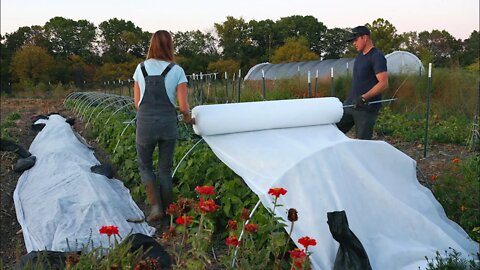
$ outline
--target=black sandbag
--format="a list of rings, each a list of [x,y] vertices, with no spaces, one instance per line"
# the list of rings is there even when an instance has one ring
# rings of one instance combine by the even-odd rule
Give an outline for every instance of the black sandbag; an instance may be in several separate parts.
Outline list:
[[[37,124],[32,124],[32,130],[36,132],[38,132],[42,130],[46,125],[45,123],[41,123]]]
[[[110,164],[103,164],[101,165],[95,165],[90,168],[90,170],[94,173],[100,174],[105,176],[109,178],[109,179],[113,178],[113,170]]]
[[[141,249],[144,251],[142,259],[148,259],[146,258],[154,259],[158,260],[158,263],[161,269],[171,269],[171,258],[162,245],[160,244],[151,237],[140,233],[136,233],[128,236],[124,241],[131,241],[131,245],[130,252],[134,252],[137,250]]]
[[[48,251],[33,251],[20,257],[19,265],[14,269],[56,269],[65,269],[65,263],[67,256],[67,252],[52,251]]]
[[[67,122],[70,126],[74,126],[75,122],[75,118],[67,118],[65,122]]]
[[[33,156],[30,156],[26,158],[22,158],[18,160],[13,169],[14,171],[19,172],[23,172],[33,167],[34,164],[35,166],[35,161],[37,161],[37,157]]]
[[[31,118],[32,122],[34,123],[39,120],[42,119],[48,120],[49,118],[48,116],[42,115],[36,115],[32,117]]]
[[[345,211],[327,212],[329,229],[334,239],[340,244],[334,264],[333,270],[370,270],[372,269],[366,252],[363,246],[357,237],[350,229]]]
[[[26,158],[30,156],[32,154],[21,146],[10,140],[0,138],[0,151],[6,151],[13,152],[17,154],[22,158]]]

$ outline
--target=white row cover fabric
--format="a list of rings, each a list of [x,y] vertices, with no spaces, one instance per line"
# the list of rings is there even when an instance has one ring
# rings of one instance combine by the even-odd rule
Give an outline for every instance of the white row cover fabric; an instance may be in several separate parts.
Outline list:
[[[223,104],[218,104],[199,106],[193,108],[192,115],[196,123],[193,127],[196,134],[203,136],[243,132],[253,130],[263,130],[283,128],[319,125],[332,123],[340,121],[343,111],[342,104],[335,98],[330,97],[328,98],[321,98],[290,100],[281,100],[258,102],[232,103],[227,106]],[[298,108],[302,108],[302,115],[297,112]]]
[[[144,217],[143,213],[131,198],[129,191],[119,179],[109,179],[105,176],[91,172],[90,167],[99,164],[92,151],[83,144],[76,138],[70,125],[59,115],[51,115],[48,120],[39,120],[35,123],[45,123],[46,125],[35,138],[30,147],[29,151],[37,157],[35,166],[23,173],[19,179],[14,194],[14,200],[17,218],[22,228],[26,248],[28,252],[41,250],[64,251],[79,251],[88,246],[88,250],[100,247],[108,247],[109,243],[107,236],[99,233],[99,229],[103,226],[110,225],[118,226],[119,234],[123,239],[130,233],[140,233],[151,236],[155,234],[155,228],[151,227],[146,223],[129,223],[126,219],[140,219]],[[112,238],[111,244],[115,243]]]
[[[416,162],[384,141],[370,141],[350,139],[337,129],[333,121],[329,124],[300,127],[294,119],[301,121],[305,115],[312,115],[311,107],[305,106],[303,100],[279,101],[276,114],[264,114],[260,108],[265,102],[258,102],[255,107],[259,111],[253,111],[252,105],[234,104],[216,105],[214,110],[196,107],[198,122],[195,130],[215,130],[218,134],[202,135],[213,151],[223,162],[244,179],[246,183],[259,197],[265,207],[273,209],[273,199],[268,193],[269,188],[282,187],[288,190],[287,194],[279,198],[278,203],[284,206],[276,209],[276,214],[287,221],[287,210],[292,207],[298,210],[299,218],[294,227],[292,238],[300,249],[304,248],[296,242],[300,237],[307,236],[317,239],[317,245],[309,248],[314,269],[332,269],[339,244],[332,237],[327,224],[327,212],[346,210],[350,228],[362,243],[368,255],[373,269],[425,269],[427,263],[424,257],[434,258],[436,250],[442,252],[451,247],[467,256],[478,251],[479,245],[471,240],[462,228],[447,218],[443,209],[431,192],[416,180]],[[244,130],[250,124],[257,129],[256,120],[274,127],[277,120],[287,118],[292,120],[291,125],[295,128],[288,128],[282,121],[280,129],[262,129],[236,133],[229,133],[238,125]],[[323,119],[339,119],[338,105],[333,105],[331,111],[314,115],[321,124]],[[332,100],[310,99],[319,107],[330,106]],[[234,113],[233,106],[237,115],[258,115],[256,117],[232,120],[228,118]],[[287,109],[281,108],[284,101]],[[207,121],[212,118],[216,121]]]

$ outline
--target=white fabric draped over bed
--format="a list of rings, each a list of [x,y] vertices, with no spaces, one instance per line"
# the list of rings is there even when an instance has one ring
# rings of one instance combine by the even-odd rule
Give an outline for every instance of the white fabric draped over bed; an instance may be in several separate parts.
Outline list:
[[[126,219],[143,219],[143,213],[131,198],[129,191],[118,179],[109,179],[105,176],[91,172],[90,167],[100,164],[94,155],[93,151],[89,149],[76,138],[70,125],[59,115],[51,115],[48,120],[39,120],[35,123],[45,123],[46,125],[35,138],[31,145],[29,150],[36,158],[36,164],[30,169],[24,172],[19,179],[14,194],[14,200],[17,218],[22,228],[27,252],[42,250],[63,251],[77,251],[88,245],[88,249],[100,247],[108,247],[108,237],[99,233],[99,229],[103,226],[110,225],[118,226],[120,236],[124,238],[130,233],[140,233],[151,236],[155,233],[155,228],[151,227],[146,223],[130,223]]]
[[[194,129],[196,133],[202,136],[217,156],[243,179],[250,188],[258,195],[264,206],[272,209],[272,198],[267,193],[269,188],[282,187],[288,190],[286,195],[280,197],[278,203],[285,205],[276,209],[276,214],[286,220],[288,207],[298,209],[299,220],[295,225],[292,238],[295,242],[301,237],[308,236],[317,240],[317,246],[310,247],[312,264],[315,269],[332,269],[338,247],[338,243],[332,237],[327,224],[327,212],[346,210],[350,227],[364,246],[373,269],[410,269],[426,268],[425,256],[433,258],[437,250],[442,252],[451,247],[466,256],[478,251],[478,244],[469,239],[461,227],[447,218],[442,207],[429,190],[420,184],[416,177],[416,162],[412,159],[386,142],[349,139],[333,125],[339,121],[343,113],[342,105],[337,98],[315,98],[308,99],[272,101],[200,106],[194,108],[192,112],[196,122]]]

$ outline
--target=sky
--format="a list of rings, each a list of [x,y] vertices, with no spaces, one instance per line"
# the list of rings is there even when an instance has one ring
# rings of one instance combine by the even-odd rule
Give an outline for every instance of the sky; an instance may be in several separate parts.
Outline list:
[[[329,28],[350,28],[372,22],[376,19],[381,18],[388,20],[397,30],[397,34],[412,31],[416,32],[438,30],[445,30],[458,39],[467,39],[474,30],[479,30],[479,0],[405,0],[401,1],[383,0],[339,0],[335,1],[315,0],[183,0],[176,1],[150,0],[83,0],[79,1],[59,0],[1,0],[0,4],[1,16],[0,30],[2,35],[15,32],[19,27],[38,25],[42,26],[53,17],[59,16],[67,19],[78,20],[86,20],[97,26],[102,22],[114,18],[121,19],[132,22],[144,31],[153,32],[162,29],[174,32],[183,31],[199,30],[205,32],[214,30],[214,23],[223,23],[227,16],[240,17],[246,21],[270,19],[275,21],[281,18],[296,15],[306,16],[310,15],[315,17]]]

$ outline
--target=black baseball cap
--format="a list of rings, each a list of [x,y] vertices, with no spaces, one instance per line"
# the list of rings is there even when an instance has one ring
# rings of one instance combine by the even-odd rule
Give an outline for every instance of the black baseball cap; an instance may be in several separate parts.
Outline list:
[[[351,42],[357,38],[361,36],[366,35],[370,36],[370,30],[365,26],[357,26],[351,30],[350,36],[347,40],[347,42]]]

